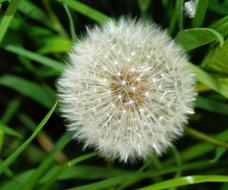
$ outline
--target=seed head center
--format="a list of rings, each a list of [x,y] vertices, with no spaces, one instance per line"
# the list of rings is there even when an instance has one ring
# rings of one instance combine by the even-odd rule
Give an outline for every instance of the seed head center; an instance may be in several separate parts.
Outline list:
[[[121,106],[124,110],[131,111],[135,111],[139,109],[139,107],[141,107],[145,101],[148,89],[148,77],[145,73],[138,71],[131,71],[128,69],[122,69],[121,71],[111,77],[110,89],[111,89],[114,100],[116,105]]]

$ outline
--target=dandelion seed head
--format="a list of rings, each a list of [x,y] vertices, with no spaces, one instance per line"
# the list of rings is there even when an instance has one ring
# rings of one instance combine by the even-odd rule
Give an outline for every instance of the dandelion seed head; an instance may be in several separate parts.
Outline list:
[[[194,76],[188,65],[188,61],[185,55],[179,46],[163,31],[155,25],[147,24],[140,21],[136,21],[124,19],[120,19],[118,23],[110,21],[103,25],[89,30],[87,36],[77,44],[69,54],[69,64],[58,81],[57,87],[60,104],[60,109],[67,122],[68,128],[75,132],[75,138],[83,142],[85,146],[95,147],[103,157],[110,159],[118,159],[125,162],[134,160],[138,158],[146,159],[149,155],[154,154],[160,155],[165,152],[168,147],[172,145],[173,140],[182,134],[183,126],[187,121],[188,115],[193,113],[193,104],[196,94],[194,90],[195,81]]]

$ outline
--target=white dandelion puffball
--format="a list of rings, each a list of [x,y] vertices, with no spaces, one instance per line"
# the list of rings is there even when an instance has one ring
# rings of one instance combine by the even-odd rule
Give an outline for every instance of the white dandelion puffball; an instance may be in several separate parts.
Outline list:
[[[153,153],[160,155],[173,143],[171,142],[183,133],[183,126],[187,121],[187,115],[193,113],[193,102],[195,98],[194,86],[195,82],[193,73],[189,68],[187,59],[180,47],[163,31],[162,31],[155,25],[129,19],[122,18],[119,22],[110,21],[99,27],[97,26],[92,29],[88,29],[86,37],[77,43],[69,54],[69,63],[59,80],[57,86],[60,103],[60,110],[66,120],[68,125],[68,129],[75,132],[75,138],[84,143],[85,147],[90,146],[95,147],[103,157],[110,159],[118,159],[125,162],[129,160],[131,161],[137,158],[146,158]]]

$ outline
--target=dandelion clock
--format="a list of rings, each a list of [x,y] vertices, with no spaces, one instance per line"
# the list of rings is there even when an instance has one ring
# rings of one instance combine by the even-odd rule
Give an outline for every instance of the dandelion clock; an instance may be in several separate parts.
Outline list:
[[[145,159],[152,154],[160,155],[168,148],[177,137],[182,135],[183,131],[183,126],[187,121],[188,115],[193,113],[193,102],[195,98],[194,86],[195,82],[193,73],[189,68],[186,56],[179,46],[163,31],[155,25],[129,19],[129,20],[121,18],[118,22],[110,21],[103,25],[92,29],[88,29],[87,34],[81,41],[77,42],[70,53],[67,66],[59,80],[57,85],[60,104],[60,109],[68,127],[74,133],[74,137],[81,142],[83,142],[85,147],[89,146],[95,148],[99,151],[100,155],[108,159],[118,159],[125,162],[141,158]]]

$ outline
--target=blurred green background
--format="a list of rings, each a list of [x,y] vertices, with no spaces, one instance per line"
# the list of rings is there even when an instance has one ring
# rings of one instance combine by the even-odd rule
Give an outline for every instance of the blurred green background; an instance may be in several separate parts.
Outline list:
[[[194,18],[189,18],[184,9],[185,0],[115,0],[22,0],[0,0],[0,190],[56,189],[81,189],[85,190],[106,189],[114,190],[129,189],[161,189],[200,190],[204,189],[213,190],[228,190],[228,100],[228,15],[228,0],[198,0]],[[117,19],[123,15],[148,20],[156,23],[168,32],[188,53],[192,68],[196,74],[198,95],[195,107],[196,113],[191,117],[184,136],[164,155],[160,158],[153,156],[145,162],[140,161],[136,163],[122,164],[118,162],[106,161],[98,156],[94,150],[82,150],[82,145],[71,139],[72,133],[66,132],[63,120],[59,115],[56,105],[56,94],[55,83],[65,66],[66,54],[71,48],[86,32],[86,27],[104,23],[109,19]]]

